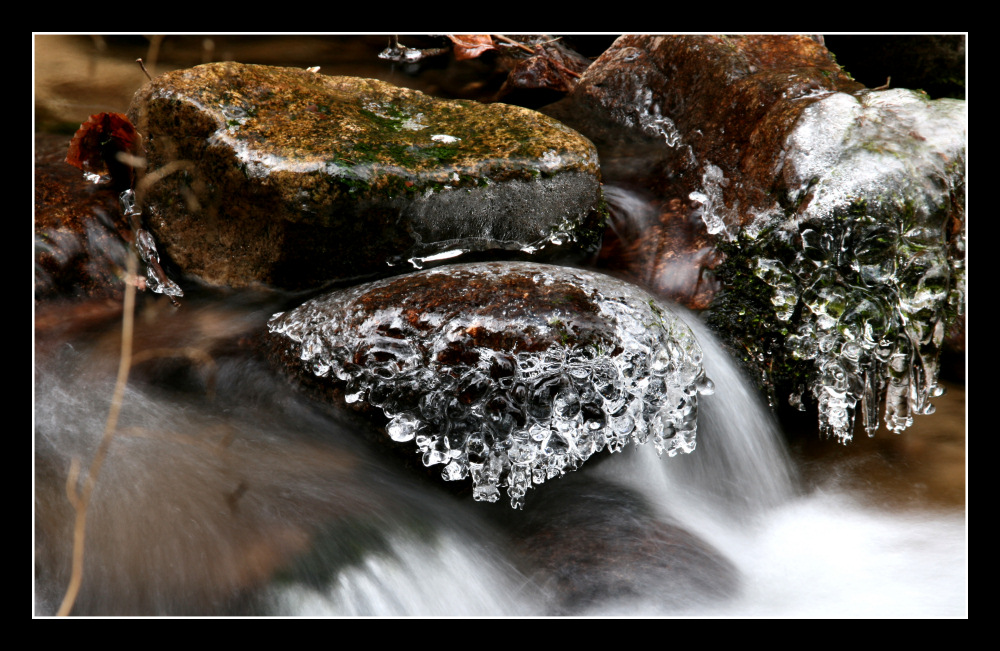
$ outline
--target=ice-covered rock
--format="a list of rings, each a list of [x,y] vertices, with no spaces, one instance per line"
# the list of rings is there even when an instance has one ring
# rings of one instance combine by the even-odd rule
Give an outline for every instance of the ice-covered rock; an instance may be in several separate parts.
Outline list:
[[[714,323],[757,372],[775,399],[789,395],[800,406],[804,392],[816,401],[822,431],[849,440],[859,404],[869,433],[878,428],[879,401],[886,398],[886,425],[897,433],[909,425],[913,414],[933,411],[928,399],[937,394],[938,359],[946,327],[964,310],[965,148],[968,115],[964,100],[932,100],[917,90],[867,90],[848,76],[819,42],[804,36],[623,36],[589,68],[572,94],[551,110],[597,142],[608,181],[637,175],[653,192],[651,216],[624,266],[651,286],[682,299],[704,303],[716,286],[700,282],[709,268],[725,289],[711,298]],[[644,168],[616,169],[616,142],[651,152]],[[694,278],[686,287],[675,287],[678,278]],[[690,233],[693,223],[702,227],[705,237]]]
[[[781,337],[760,337],[751,354],[808,365],[791,398],[798,403],[807,391],[818,405],[821,429],[845,441],[852,437],[855,411],[860,407],[866,431],[872,435],[879,425],[879,402],[885,400],[885,425],[897,433],[911,425],[913,415],[934,413],[929,400],[944,391],[937,384],[940,354],[947,326],[965,311],[965,207],[964,190],[967,111],[965,101],[946,99],[931,101],[919,92],[901,89],[830,95],[806,108],[786,142],[780,182],[784,193],[782,218],[763,221],[758,229],[742,231],[723,273],[750,272],[769,287],[770,325]],[[740,310],[735,294],[723,300],[717,308],[723,321],[738,329],[745,321],[730,315]],[[750,327],[746,337],[753,337],[757,329]]]
[[[586,138],[546,116],[515,106],[442,100],[376,80],[327,76],[309,70],[229,63],[208,64],[161,75],[138,91],[128,114],[146,141],[146,174],[136,189],[146,218],[164,253],[187,272],[209,283],[237,287],[260,283],[289,288],[313,287],[333,279],[385,273],[392,264],[402,271],[465,253],[497,249],[531,252],[595,244],[600,220],[600,185],[596,150]]]
[[[270,319],[270,344],[283,367],[292,369],[297,379],[333,400],[384,414],[386,435],[393,441],[415,447],[425,466],[442,465],[444,480],[472,479],[474,499],[493,502],[504,485],[514,507],[520,507],[527,488],[575,469],[595,453],[649,440],[658,452],[670,455],[694,450],[698,394],[712,391],[702,365],[702,350],[690,330],[667,306],[635,286],[593,272],[533,263],[482,263],[446,266],[330,293]]]

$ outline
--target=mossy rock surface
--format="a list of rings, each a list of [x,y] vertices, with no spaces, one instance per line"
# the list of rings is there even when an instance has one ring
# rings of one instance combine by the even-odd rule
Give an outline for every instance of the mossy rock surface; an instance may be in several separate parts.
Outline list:
[[[600,182],[596,150],[587,139],[545,115],[514,106],[442,100],[372,79],[327,76],[305,70],[233,63],[213,63],[162,75],[136,93],[129,116],[146,137],[149,187],[145,197],[146,216],[163,249],[185,271],[213,284],[237,287],[260,283],[289,288],[316,286],[328,280],[384,272],[388,265],[414,263],[491,249],[534,251],[584,240],[598,217]]]

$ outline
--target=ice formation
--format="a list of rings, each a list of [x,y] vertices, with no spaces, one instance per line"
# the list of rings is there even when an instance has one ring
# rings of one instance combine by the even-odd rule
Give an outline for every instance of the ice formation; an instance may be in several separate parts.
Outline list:
[[[782,173],[790,204],[799,207],[790,220],[767,228],[740,244],[756,258],[752,272],[772,289],[773,313],[779,324],[787,324],[786,350],[794,359],[811,361],[813,370],[808,389],[818,404],[821,429],[845,442],[852,437],[855,409],[861,403],[864,425],[870,436],[878,428],[878,404],[884,394],[886,427],[897,433],[911,425],[913,415],[934,412],[928,399],[944,392],[937,384],[938,362],[947,321],[964,311],[964,174],[967,115],[965,102],[944,99],[931,102],[915,91],[895,90],[854,95],[834,94],[807,107],[786,143],[787,153]],[[801,405],[802,386],[791,402]]]
[[[184,295],[181,288],[164,274],[159,266],[160,260],[155,240],[150,232],[143,228],[136,228],[135,233],[136,238],[135,242],[137,250],[146,270],[146,288],[156,293],[164,294],[171,297]],[[123,192],[119,198],[122,214],[133,224],[141,223],[141,210],[136,206],[134,193],[131,189]]]
[[[300,360],[309,372],[342,390],[347,403],[363,403],[382,410],[388,420],[385,433],[399,443],[413,442],[426,466],[443,465],[443,479],[453,481],[471,478],[475,500],[495,502],[504,486],[514,508],[522,508],[526,489],[570,471],[604,448],[617,453],[630,441],[639,444],[650,440],[658,453],[672,456],[695,449],[697,395],[713,391],[702,367],[702,350],[689,328],[662,303],[634,286],[592,272],[530,263],[484,263],[447,266],[332,293],[271,317],[269,329],[285,352]]]

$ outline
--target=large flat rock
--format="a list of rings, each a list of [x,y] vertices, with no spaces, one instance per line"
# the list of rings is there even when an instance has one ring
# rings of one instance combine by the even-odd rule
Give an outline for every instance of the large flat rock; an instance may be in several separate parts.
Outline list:
[[[498,249],[532,252],[596,240],[600,186],[596,149],[587,139],[547,116],[514,106],[442,100],[372,79],[332,77],[305,70],[233,63],[215,63],[163,74],[137,92],[129,114],[147,144],[147,173],[138,190],[150,225],[163,252],[187,272],[211,284],[238,287],[260,283],[289,288],[317,286],[328,280],[384,273],[389,265],[422,264],[467,253]]]

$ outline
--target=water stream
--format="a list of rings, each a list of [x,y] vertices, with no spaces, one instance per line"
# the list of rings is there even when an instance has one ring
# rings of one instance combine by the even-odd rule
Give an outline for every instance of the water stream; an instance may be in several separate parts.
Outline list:
[[[239,614],[407,616],[671,615],[700,616],[962,616],[967,614],[967,560],[964,513],[923,509],[888,510],[838,488],[804,489],[771,414],[706,328],[693,315],[685,314],[705,348],[706,370],[716,384],[716,394],[703,398],[695,453],[660,459],[649,445],[632,448],[548,485],[520,511],[456,496],[367,445],[357,433],[367,425],[306,401],[251,356],[222,352],[211,365],[150,356],[134,370],[116,438],[96,489],[88,524],[85,579],[76,612],[83,614]],[[65,499],[65,478],[71,457],[91,458],[101,435],[114,382],[119,322],[111,317],[103,328],[39,337],[36,343],[36,614],[53,614],[68,582],[72,513]],[[162,299],[147,302],[138,315],[137,350],[162,349],[165,343],[211,347],[262,326],[272,307],[267,303],[201,301],[194,295],[185,305],[183,317]],[[677,557],[679,569],[656,559],[648,568],[623,539],[657,526],[697,537],[711,556]],[[537,521],[596,517],[606,529],[584,529],[608,544],[562,551],[557,531],[531,537],[515,518],[533,518]],[[537,545],[555,535],[557,543],[546,550],[548,561],[575,573],[569,583],[559,571],[539,571]]]

